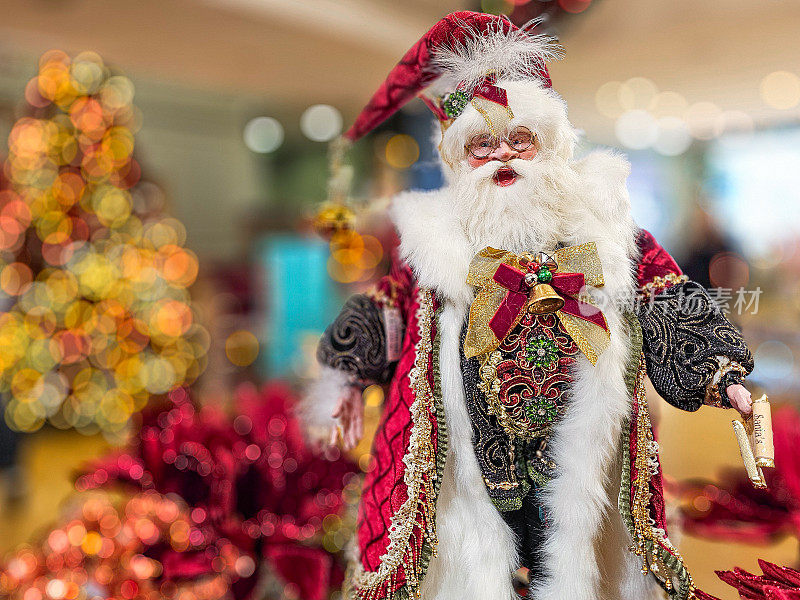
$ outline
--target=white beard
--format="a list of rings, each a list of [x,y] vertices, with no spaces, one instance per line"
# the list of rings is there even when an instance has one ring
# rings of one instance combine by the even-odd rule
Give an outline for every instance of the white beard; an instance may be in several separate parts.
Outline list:
[[[531,160],[513,159],[507,162],[493,161],[474,169],[463,163],[458,166],[451,187],[450,201],[454,212],[475,252],[489,246],[518,253],[525,252],[552,251],[557,243],[569,235],[568,226],[571,208],[566,191],[570,188],[574,175],[567,162],[555,156],[541,153]],[[492,179],[500,167],[512,167],[517,174],[517,179],[512,185],[504,187],[497,185]]]

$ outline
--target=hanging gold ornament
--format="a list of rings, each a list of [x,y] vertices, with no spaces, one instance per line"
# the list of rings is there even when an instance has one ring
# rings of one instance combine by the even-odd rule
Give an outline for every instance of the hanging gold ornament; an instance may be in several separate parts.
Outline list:
[[[348,201],[353,172],[352,166],[347,162],[347,152],[352,143],[344,137],[341,136],[330,143],[329,150],[328,200],[322,204],[316,214],[313,223],[315,231],[323,238],[329,240],[336,234],[343,231],[351,231],[355,229],[356,216]]]
[[[321,206],[314,218],[313,224],[315,232],[325,239],[330,240],[337,232],[354,230],[356,218],[354,211],[349,207],[341,203],[329,202]]]

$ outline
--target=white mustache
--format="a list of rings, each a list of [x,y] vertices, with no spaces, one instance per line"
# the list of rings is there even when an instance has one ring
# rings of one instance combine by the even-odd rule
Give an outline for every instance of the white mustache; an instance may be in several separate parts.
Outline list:
[[[512,168],[516,174],[524,177],[537,167],[531,162],[533,161],[515,158],[505,162],[494,160],[473,169],[469,172],[468,177],[475,182],[493,179],[499,170],[503,168]]]
[[[480,179],[490,179],[496,175],[499,170],[505,167],[510,167],[518,174],[525,169],[522,163],[529,162],[521,159],[522,158],[512,158],[511,160],[504,162],[498,160],[494,160],[473,169],[470,175],[471,178]]]

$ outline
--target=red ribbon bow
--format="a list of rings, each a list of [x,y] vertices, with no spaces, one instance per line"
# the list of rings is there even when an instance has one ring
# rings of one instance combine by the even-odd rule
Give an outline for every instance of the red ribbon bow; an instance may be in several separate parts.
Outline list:
[[[516,323],[521,312],[524,308],[532,287],[525,282],[525,273],[514,267],[501,263],[496,270],[493,276],[494,281],[509,290],[488,324],[499,341],[503,340]],[[579,300],[575,297],[584,286],[585,278],[584,273],[562,273],[554,272],[549,284],[564,301],[564,306],[559,310],[571,315],[591,322],[608,331],[608,326],[602,313],[597,307]]]

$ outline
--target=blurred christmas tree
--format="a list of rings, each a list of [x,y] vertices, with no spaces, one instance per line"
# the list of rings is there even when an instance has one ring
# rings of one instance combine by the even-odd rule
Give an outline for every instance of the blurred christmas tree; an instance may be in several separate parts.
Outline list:
[[[133,153],[138,114],[132,103],[134,88],[129,79],[114,73],[95,53],[82,53],[73,58],[54,50],[41,57],[38,74],[25,87],[25,116],[17,120],[9,136],[9,152],[0,181],[0,302],[5,312],[0,315],[0,391],[6,399],[5,418],[13,429],[33,432],[47,421],[60,428],[74,427],[83,432],[117,432],[125,428],[131,414],[145,406],[150,397],[195,380],[203,370],[208,335],[195,321],[187,288],[196,280],[197,258],[183,246],[186,231],[177,220],[163,217],[163,196],[155,185],[141,180],[141,171]]]

